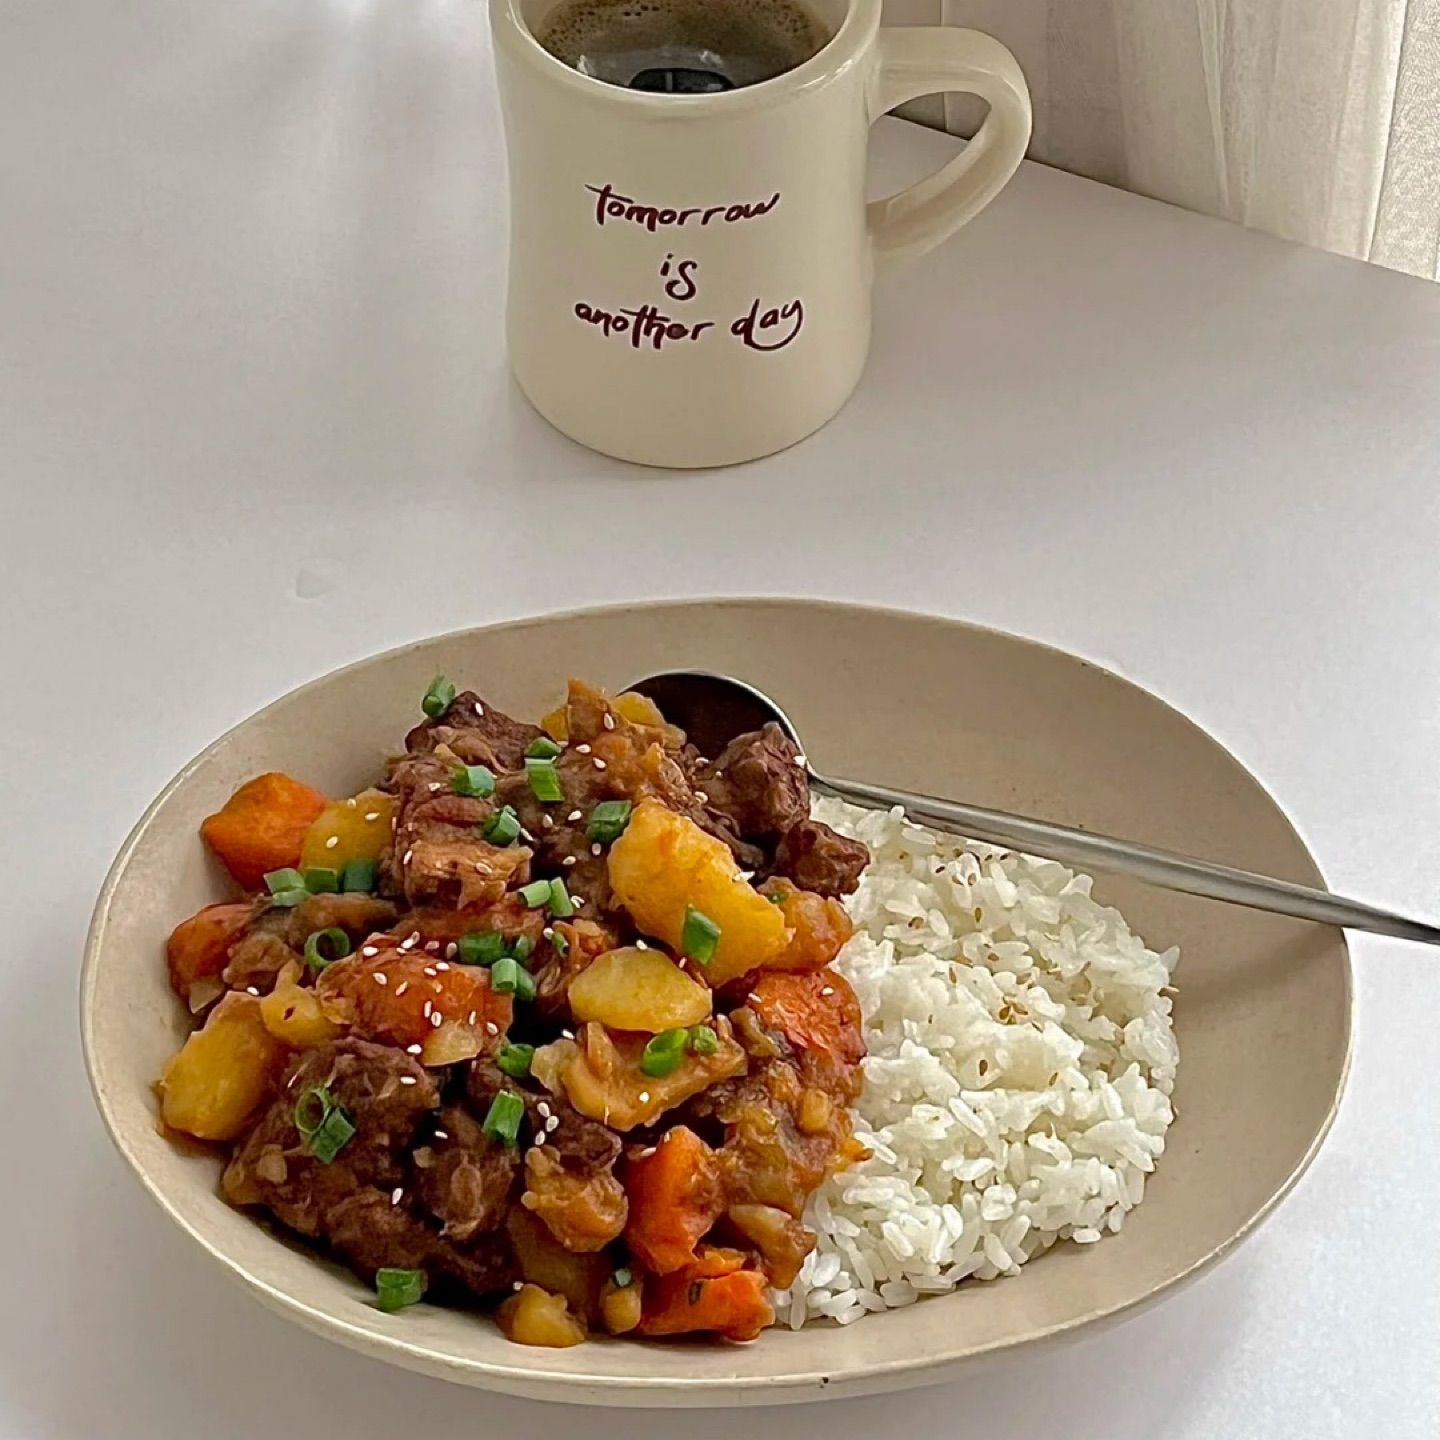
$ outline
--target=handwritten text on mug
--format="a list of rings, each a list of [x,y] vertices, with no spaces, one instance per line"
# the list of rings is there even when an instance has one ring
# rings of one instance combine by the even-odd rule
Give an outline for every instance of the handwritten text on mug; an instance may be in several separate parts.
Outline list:
[[[606,338],[624,337],[635,350],[648,347],[658,352],[670,344],[694,343],[718,328],[715,320],[690,321],[668,314],[653,303],[613,309],[579,300],[573,307],[577,320],[599,329]],[[603,226],[608,218],[637,222],[652,233],[660,226],[682,226],[697,215],[701,227],[721,216],[725,224],[767,216],[781,202],[778,190],[768,201],[678,209],[639,204],[608,185],[585,187],[596,196],[595,224]],[[728,324],[728,335],[751,350],[769,353],[789,346],[803,328],[806,313],[799,297],[774,304],[757,295],[746,310]],[[666,297],[678,303],[690,303],[699,293],[699,261],[667,251],[658,271]]]

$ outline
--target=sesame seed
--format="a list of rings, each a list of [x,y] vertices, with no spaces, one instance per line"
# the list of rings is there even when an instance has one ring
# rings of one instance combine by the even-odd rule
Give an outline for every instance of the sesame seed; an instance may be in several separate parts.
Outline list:
[[[583,908],[585,904],[584,897],[578,896],[573,896],[572,901],[573,905],[578,909]]]
[[[483,704],[478,701],[476,701],[474,705],[475,712],[478,718],[484,718],[486,713]]]
[[[543,1117],[549,1117],[552,1113],[548,1103],[542,1100],[537,1105],[538,1113]]]
[[[657,1147],[652,1145],[647,1147],[640,1152],[640,1158],[647,1158],[655,1154]]]
[[[393,835],[398,829],[398,815],[391,816],[390,827]]]
[[[413,849],[406,849],[402,858],[402,865],[407,865],[410,863],[413,853]]]
[[[397,1186],[391,1191],[391,1201],[392,1207],[398,1205],[403,1197],[403,1187]]]
[[[400,1076],[400,1084],[403,1086],[412,1086],[418,1082],[414,1076],[406,1075]]]
[[[385,986],[388,982],[388,978],[383,972],[373,972],[373,978],[378,985]]]
[[[339,845],[339,835],[332,835],[325,840],[325,848],[332,849]]]
[[[430,782],[427,788],[430,793],[434,793],[440,790],[442,786],[440,782]]]
[[[649,1091],[640,1091],[638,1098],[641,1104],[649,1104],[651,1097]]]
[[[475,1025],[477,1018],[477,1011],[472,1009],[467,1018],[467,1025],[472,1027]]]
[[[597,857],[602,854],[602,846],[598,843],[592,843],[590,850],[591,855]]]
[[[445,947],[444,953],[447,960],[455,957],[458,952],[458,943],[452,942]]]
[[[518,1280],[513,1282],[512,1283],[512,1290],[516,1292],[523,1290],[524,1282]]]
[[[437,972],[434,967],[428,965],[422,968],[422,973],[426,976],[433,979],[436,976]]]
[[[435,953],[439,951],[440,945],[438,941],[428,941],[423,947],[426,952]]]
[[[568,867],[573,866],[576,862],[576,857],[573,855],[567,855],[562,861],[561,863],[563,867]]]
[[[747,996],[747,1000],[751,1002],[758,1002],[760,997],[754,992],[750,992]]]
[[[830,986],[823,986],[820,991],[821,996],[829,996],[835,993],[834,987]]]
[[[607,711],[602,718],[603,727],[608,731],[613,731],[615,727],[615,720],[614,715]]]
[[[541,824],[542,828],[547,830],[553,828],[553,819],[548,813],[541,816]]]
[[[450,968],[447,962],[442,960],[436,962],[435,967],[436,970],[442,972],[448,972]]]
[[[587,755],[591,754],[592,747],[587,743],[583,743],[576,746],[576,752],[583,755]]]
[[[435,1011],[430,1018],[431,1026],[437,1029],[440,1028],[443,1022],[443,1018],[439,1011]]]
[[[253,985],[246,987],[246,993],[254,997],[259,997],[260,993],[259,989]]]
[[[434,1132],[435,1139],[448,1139],[450,1134],[446,1131],[437,1127]]]
[[[566,1029],[562,1029],[561,1033],[563,1038],[570,1040],[574,1039],[573,1031]]]
[[[402,944],[401,948],[406,949],[413,948],[420,940],[420,932],[417,930],[410,933]]]
[[[372,957],[379,953],[378,947],[371,945],[363,946],[360,952],[362,957]]]
[[[491,1021],[486,1021],[485,1026],[486,1031],[491,1035],[498,1035],[499,1029],[497,1025]]]
[[[548,940],[553,939],[554,931],[552,926],[545,926],[542,930],[542,937]]]
[[[356,798],[352,797],[346,800],[346,806],[349,808],[356,808],[358,803]]]
[[[594,768],[598,771],[604,771],[607,767],[605,761],[597,757],[593,759]]]
[[[432,1014],[433,1006],[432,1002],[426,998],[422,1008],[422,1016],[428,1020]]]
[[[401,982],[400,986],[397,986],[396,993],[397,998],[403,995],[409,987],[409,980]]]
[[[544,1128],[546,1133],[553,1133],[559,1126],[560,1122],[558,1117],[552,1115],[546,1120]]]
[[[637,938],[635,942],[635,948],[642,950],[648,949],[649,947],[646,941],[642,938]]]
[[[808,762],[805,753],[797,753],[793,762],[797,767],[804,768]]]
[[[576,809],[571,811],[567,817],[567,821],[572,823],[578,821],[582,818],[582,810]]]
[[[695,794],[696,798],[701,804],[708,804],[709,800],[708,792],[696,790]]]
[[[543,1131],[537,1132],[534,1138],[534,1144],[537,1146],[543,1145],[546,1138],[544,1133]]]
[[[365,812],[363,817],[364,821],[372,823],[380,818],[380,812],[376,811]]]
[[[406,1053],[413,1055],[421,1055],[423,1047],[420,1044],[416,1043],[406,1047]]]

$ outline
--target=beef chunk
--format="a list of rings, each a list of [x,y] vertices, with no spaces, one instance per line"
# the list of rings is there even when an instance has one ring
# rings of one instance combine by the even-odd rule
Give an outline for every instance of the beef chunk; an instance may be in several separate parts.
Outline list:
[[[387,782],[398,798],[395,835],[386,859],[385,889],[404,896],[411,906],[434,905],[444,908],[494,903],[507,889],[528,879],[531,850],[522,846],[495,847],[484,840],[478,828],[493,814],[498,801],[456,794],[450,786],[456,761],[433,755],[405,757],[393,765]]]
[[[485,764],[497,772],[522,769],[526,748],[543,734],[539,727],[513,719],[483,700],[475,692],[467,690],[458,694],[443,714],[416,727],[406,737],[406,749],[413,754],[426,754],[443,745],[460,761],[467,764]]]
[[[416,1155],[416,1188],[425,1210],[442,1223],[441,1236],[466,1244],[480,1233],[497,1229],[503,1221],[511,1190],[519,1169],[517,1149],[486,1137],[479,1121],[465,1108],[453,1104],[442,1110],[431,1140]]]
[[[428,1113],[440,1103],[439,1089],[430,1073],[399,1049],[347,1038],[302,1054],[292,1063],[280,1094],[230,1160],[223,1179],[224,1193],[236,1205],[263,1205],[287,1226],[310,1238],[323,1241],[367,1280],[382,1265],[424,1269],[433,1284],[483,1294],[506,1287],[515,1274],[507,1241],[481,1236],[466,1249],[451,1243],[417,1209],[407,1152]],[[349,1115],[356,1132],[328,1165],[309,1153],[295,1125],[294,1110],[299,1095],[311,1085],[324,1085]]]
[[[622,1233],[628,1213],[627,1196],[613,1172],[622,1147],[616,1133],[555,1101],[550,1108],[558,1126],[537,1133],[537,1143],[527,1152],[525,1167],[527,1187],[522,1197],[523,1204],[545,1222],[553,1236],[568,1250],[580,1253],[596,1252]]]
[[[250,988],[266,994],[272,989],[278,974],[289,961],[301,959],[307,937],[315,931],[333,927],[341,928],[355,945],[375,931],[394,923],[397,914],[392,903],[370,895],[356,892],[315,894],[293,908],[259,908],[244,937],[233,946],[222,977],[231,988]]]
[[[809,814],[808,777],[792,742],[778,724],[771,722],[762,730],[735,737],[711,767],[701,767],[697,779],[711,809],[728,818],[742,838],[772,843]]]
[[[804,818],[789,828],[780,840],[771,872],[787,878],[800,888],[830,897],[850,895],[858,888],[862,874],[870,859],[869,852],[863,843],[843,837],[823,823]]]
[[[236,1204],[264,1204],[288,1225],[306,1235],[323,1238],[328,1234],[330,1213],[346,1197],[367,1186],[388,1190],[403,1181],[406,1153],[425,1114],[439,1104],[439,1091],[429,1072],[401,1049],[345,1038],[300,1054],[291,1064],[279,1095],[234,1155],[224,1175],[224,1192]],[[300,1095],[310,1086],[324,1086],[348,1114],[357,1131],[328,1165],[310,1154],[295,1124],[295,1107]]]

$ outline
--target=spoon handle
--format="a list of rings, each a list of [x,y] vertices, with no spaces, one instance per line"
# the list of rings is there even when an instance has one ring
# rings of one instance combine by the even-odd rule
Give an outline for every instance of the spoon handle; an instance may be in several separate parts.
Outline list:
[[[810,772],[815,789],[869,808],[886,809],[900,805],[914,821],[937,829],[1078,866],[1134,876],[1159,887],[1303,919],[1363,930],[1440,946],[1440,928],[1303,885],[1045,821],[874,785],[826,777]]]

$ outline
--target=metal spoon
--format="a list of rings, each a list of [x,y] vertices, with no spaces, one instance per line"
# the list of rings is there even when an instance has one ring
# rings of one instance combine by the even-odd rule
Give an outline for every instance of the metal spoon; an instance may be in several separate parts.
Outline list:
[[[798,731],[781,707],[765,693],[735,678],[702,672],[676,671],[653,675],[627,687],[653,699],[670,721],[683,729],[704,755],[717,756],[734,737],[776,721],[799,748],[812,786],[817,790],[872,809],[900,806],[917,822],[952,833],[1079,866],[1132,875],[1160,887],[1294,917],[1440,945],[1440,928],[1310,887],[1038,819],[820,774],[809,765]]]

